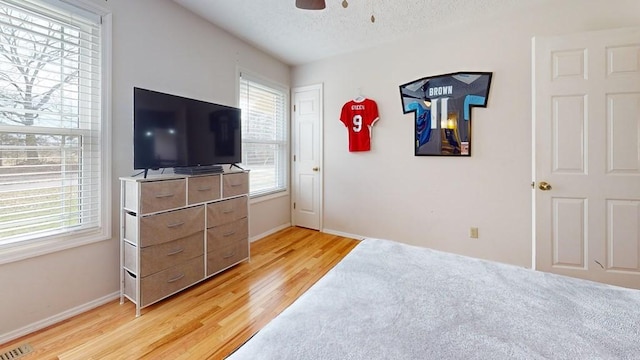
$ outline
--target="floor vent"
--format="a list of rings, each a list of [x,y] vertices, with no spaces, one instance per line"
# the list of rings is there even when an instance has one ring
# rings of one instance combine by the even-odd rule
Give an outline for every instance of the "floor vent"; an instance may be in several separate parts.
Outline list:
[[[12,360],[17,359],[33,351],[33,348],[28,344],[23,344],[23,345],[0,354],[0,360]]]

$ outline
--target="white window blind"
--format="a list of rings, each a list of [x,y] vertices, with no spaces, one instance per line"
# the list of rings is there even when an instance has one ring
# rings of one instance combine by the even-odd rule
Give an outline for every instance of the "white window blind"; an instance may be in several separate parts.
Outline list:
[[[239,106],[242,111],[242,121],[243,167],[250,170],[250,196],[259,196],[287,190],[288,150],[288,139],[286,113],[288,98],[286,89],[267,84],[246,74],[240,74]]]
[[[96,229],[102,227],[101,186],[101,120],[101,29],[100,24],[67,11],[58,11],[54,6],[36,1],[0,0],[0,245],[42,238],[46,236]]]

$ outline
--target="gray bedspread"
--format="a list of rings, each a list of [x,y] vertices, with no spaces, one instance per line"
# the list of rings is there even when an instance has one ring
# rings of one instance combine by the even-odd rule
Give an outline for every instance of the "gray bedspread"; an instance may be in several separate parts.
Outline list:
[[[606,285],[407,245],[381,239],[366,239],[295,302],[229,357],[229,359],[559,359],[640,359],[640,291]]]

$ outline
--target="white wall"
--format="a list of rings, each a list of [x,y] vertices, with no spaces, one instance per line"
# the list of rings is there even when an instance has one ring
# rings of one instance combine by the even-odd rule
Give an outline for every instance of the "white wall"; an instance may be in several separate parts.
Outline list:
[[[133,175],[132,142],[132,88],[136,86],[229,105],[236,106],[236,67],[239,66],[263,77],[288,86],[290,82],[290,67],[246,44],[192,14],[169,0],[90,0],[112,11],[113,15],[112,129],[113,139],[113,174],[112,185],[113,229],[114,239],[107,241],[0,266],[0,281],[3,291],[0,301],[0,343],[78,311],[113,298],[119,290],[119,243],[117,237],[119,233],[119,177]],[[250,236],[261,234],[290,223],[289,196],[251,205]]]
[[[531,267],[531,38],[536,35],[547,35],[640,25],[640,2],[636,0],[567,0],[547,2],[552,6],[526,9],[516,14],[500,14],[492,18],[484,18],[463,27],[458,24],[427,34],[416,34],[410,39],[293,68],[292,87],[324,82],[324,227],[329,231],[390,239],[523,266]],[[487,107],[473,109],[473,148],[471,157],[414,157],[412,144],[414,140],[413,115],[403,115],[398,86],[418,78],[458,71],[492,71],[494,75]],[[373,129],[372,151],[368,153],[348,153],[347,129],[338,121],[342,104],[358,95],[359,91],[378,102],[380,120]],[[469,239],[469,227],[479,227],[479,239]]]

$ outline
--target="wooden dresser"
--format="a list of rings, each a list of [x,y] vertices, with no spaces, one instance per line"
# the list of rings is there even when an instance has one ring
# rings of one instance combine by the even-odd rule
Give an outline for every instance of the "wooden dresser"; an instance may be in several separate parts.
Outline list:
[[[244,171],[196,176],[173,175],[144,178],[123,177],[121,183],[121,303],[126,297],[136,304],[136,316],[140,316],[140,309],[163,299],[249,258],[248,223],[248,195],[249,173]]]

